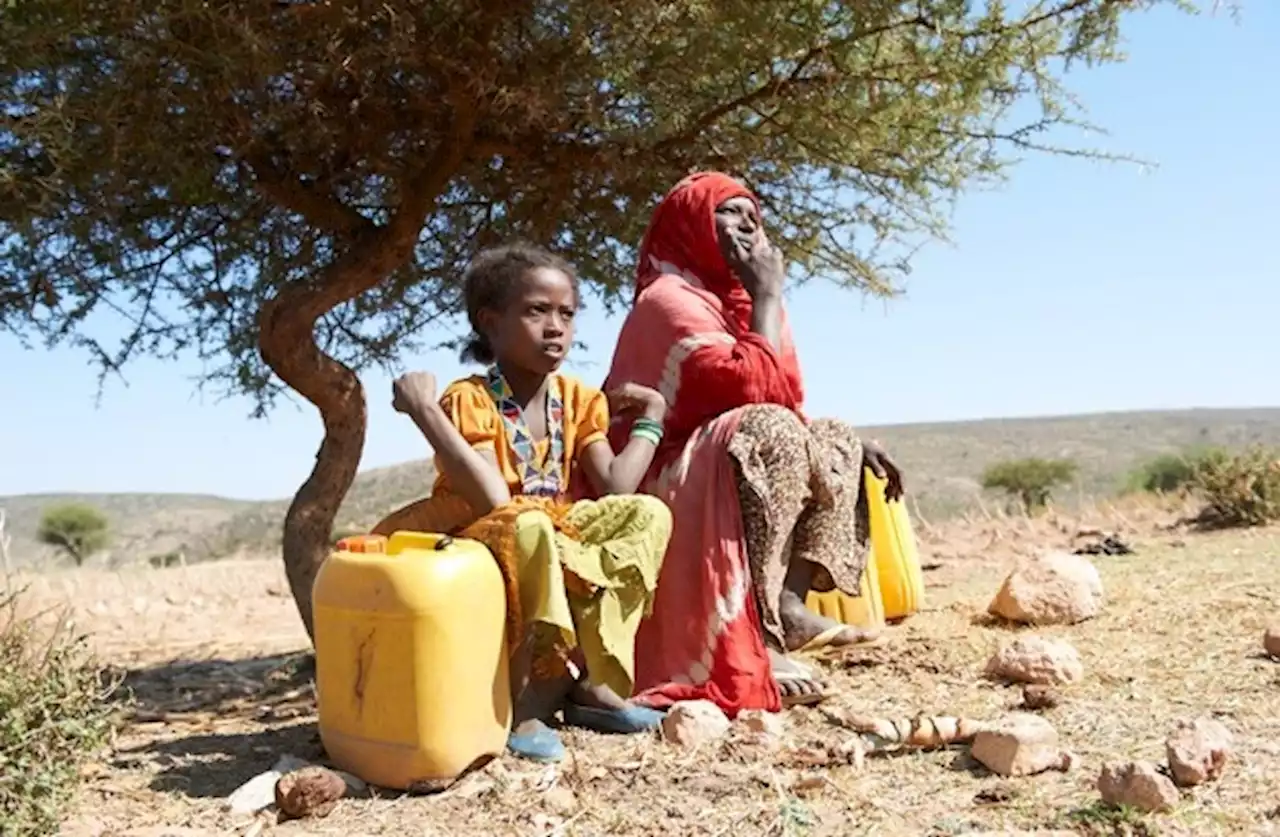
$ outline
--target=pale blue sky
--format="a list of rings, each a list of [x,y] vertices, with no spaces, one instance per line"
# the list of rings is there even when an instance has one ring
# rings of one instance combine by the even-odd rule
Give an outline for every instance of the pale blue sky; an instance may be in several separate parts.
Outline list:
[[[1157,169],[1040,157],[1025,161],[1001,190],[966,195],[957,207],[954,246],[933,244],[918,257],[904,297],[882,304],[816,284],[799,290],[790,301],[812,414],[836,415],[859,425],[1141,409],[1280,405],[1280,249],[1280,156],[1280,3],[1247,2],[1240,26],[1224,15],[1194,19],[1162,11],[1130,20],[1127,64],[1075,76],[1093,120],[1111,130],[1105,147],[1156,162]],[[201,398],[192,382],[197,364],[138,363],[127,370],[127,385],[112,380],[95,409],[95,374],[77,351],[23,351],[8,335],[0,335],[0,441],[0,495],[52,491],[198,492],[248,498],[290,496],[313,463],[321,425],[311,406],[284,403],[265,421],[250,421],[248,401]],[[363,469],[424,457],[428,450],[408,421],[390,411],[390,377],[369,373],[370,425]],[[590,344],[569,369],[595,384],[603,377],[619,323],[596,311],[585,314],[581,336]],[[465,371],[447,352],[412,357],[406,366],[430,369],[446,381]]]

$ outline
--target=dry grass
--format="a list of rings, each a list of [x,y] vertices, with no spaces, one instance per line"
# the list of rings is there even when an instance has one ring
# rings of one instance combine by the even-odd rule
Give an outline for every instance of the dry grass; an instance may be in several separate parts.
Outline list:
[[[1080,760],[1074,771],[1012,781],[986,775],[961,750],[899,753],[869,759],[864,767],[814,764],[813,746],[844,742],[851,734],[812,709],[789,712],[786,750],[771,753],[734,739],[700,752],[684,752],[652,738],[611,738],[568,731],[571,758],[556,769],[503,759],[442,796],[350,799],[327,820],[277,825],[262,820],[260,833],[358,835],[414,833],[433,835],[711,835],[960,834],[980,829],[1061,827],[1087,834],[1272,834],[1273,788],[1280,775],[1280,667],[1259,655],[1263,627],[1280,608],[1280,529],[1203,535],[1178,534],[1165,528],[1181,510],[1130,503],[1075,517],[1049,515],[1030,521],[992,515],[921,528],[929,563],[929,609],[892,630],[890,644],[826,662],[841,694],[828,708],[886,715],[957,714],[990,720],[1017,707],[1019,692],[979,678],[987,656],[1015,632],[982,619],[986,604],[1015,555],[1069,543],[1082,526],[1120,532],[1139,551],[1133,556],[1096,558],[1110,596],[1104,616],[1086,624],[1043,632],[1071,639],[1086,662],[1086,679],[1064,690],[1065,702],[1045,714]],[[287,634],[290,602],[277,594],[281,574],[273,564],[244,563],[116,576],[123,597],[181,596],[200,589],[202,621],[188,639],[204,631],[210,646],[175,652],[149,646],[152,634],[175,615],[155,607],[124,618],[136,628],[132,651],[117,636],[105,645],[135,663],[128,684],[137,698],[137,714],[120,736],[112,760],[93,771],[84,798],[93,817],[68,826],[68,835],[115,833],[150,825],[185,826],[244,835],[259,826],[224,814],[219,799],[284,753],[319,759],[306,665],[281,651],[302,647],[301,633]],[[1205,713],[1220,717],[1237,735],[1235,759],[1222,782],[1190,793],[1174,815],[1143,818],[1099,808],[1091,783],[1107,758],[1163,758],[1163,739],[1176,720]],[[46,589],[84,604],[97,601],[99,578],[76,585],[69,578]]]

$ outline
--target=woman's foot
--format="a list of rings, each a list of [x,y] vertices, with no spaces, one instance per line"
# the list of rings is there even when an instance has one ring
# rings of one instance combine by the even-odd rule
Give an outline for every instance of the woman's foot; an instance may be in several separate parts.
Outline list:
[[[879,630],[862,628],[842,624],[814,612],[805,605],[804,598],[791,590],[784,588],[779,600],[779,614],[783,627],[786,651],[813,650],[823,647],[843,647],[870,642],[881,636]]]
[[[773,676],[781,694],[783,707],[814,704],[823,701],[827,696],[824,686],[808,668],[770,648],[769,653]]]

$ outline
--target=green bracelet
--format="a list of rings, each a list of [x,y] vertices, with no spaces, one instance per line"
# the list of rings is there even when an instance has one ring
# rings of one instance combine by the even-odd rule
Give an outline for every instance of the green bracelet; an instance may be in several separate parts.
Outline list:
[[[639,417],[633,424],[633,429],[649,430],[655,433],[660,437],[662,436],[664,429],[662,424],[648,417]]]
[[[639,438],[648,441],[656,447],[660,444],[663,435],[661,429],[656,429],[652,425],[657,423],[641,424],[638,420],[633,426],[630,434],[632,438]]]
[[[656,447],[660,444],[661,438],[656,434],[651,431],[637,428],[632,430],[631,437],[642,439],[648,441]]]

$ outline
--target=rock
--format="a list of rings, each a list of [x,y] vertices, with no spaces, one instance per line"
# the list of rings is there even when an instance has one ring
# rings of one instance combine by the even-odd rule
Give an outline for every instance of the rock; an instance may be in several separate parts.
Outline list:
[[[1063,552],[1054,552],[1023,562],[1006,579],[988,608],[990,614],[1015,622],[1041,625],[1077,623],[1098,616],[1104,597],[1102,582],[1095,566],[1085,557]]]
[[[1025,685],[1022,692],[1023,704],[1026,709],[1034,711],[1054,708],[1061,704],[1061,696],[1053,689],[1044,685]]]
[[[224,806],[230,812],[238,815],[255,813],[270,806],[275,800],[275,786],[283,774],[309,766],[307,762],[294,756],[286,754],[280,757],[271,770],[259,774],[238,787],[225,801]]]
[[[347,783],[336,773],[324,767],[309,766],[283,775],[277,782],[274,789],[275,804],[285,818],[323,818],[333,812],[338,802],[347,793]]]
[[[746,710],[739,714],[737,720],[745,731],[748,742],[767,748],[781,747],[785,726],[782,716],[776,713],[771,713],[760,710]]]
[[[557,785],[549,790],[544,795],[544,802],[551,813],[563,816],[569,816],[576,812],[579,806],[578,799],[572,790],[561,785]]]
[[[359,795],[364,794],[368,788],[367,782],[354,775],[343,771],[333,770],[344,782],[346,786],[348,795]]]
[[[1280,624],[1269,626],[1264,633],[1263,642],[1264,649],[1266,654],[1272,657],[1280,658]]]
[[[1225,768],[1232,746],[1232,734],[1223,724],[1210,718],[1200,718],[1189,722],[1181,721],[1165,742],[1170,770],[1176,783],[1184,787],[1190,787],[1218,779]]]
[[[1071,757],[1060,749],[1057,731],[1046,720],[1034,715],[1016,714],[993,728],[982,730],[975,736],[971,749],[971,756],[994,773],[1005,777],[1033,775],[1049,770],[1068,770],[1071,765]]]
[[[1167,812],[1177,804],[1180,797],[1177,789],[1169,778],[1160,773],[1154,764],[1144,761],[1123,763],[1115,762],[1104,766],[1097,781],[1097,788],[1104,802],[1113,805],[1128,806],[1144,812]]]
[[[685,747],[694,747],[722,737],[728,733],[731,725],[729,720],[715,704],[709,701],[699,700],[677,703],[671,708],[662,722],[662,731],[665,739]]]
[[[1026,636],[1017,639],[1004,646],[989,660],[985,672],[986,676],[992,679],[1040,685],[1049,685],[1069,683],[1080,680],[1083,675],[1083,665],[1075,648],[1066,641],[1035,636]]]
[[[773,737],[778,737],[783,734],[785,726],[781,715],[760,710],[745,710],[738,715],[738,721],[751,733]]]

